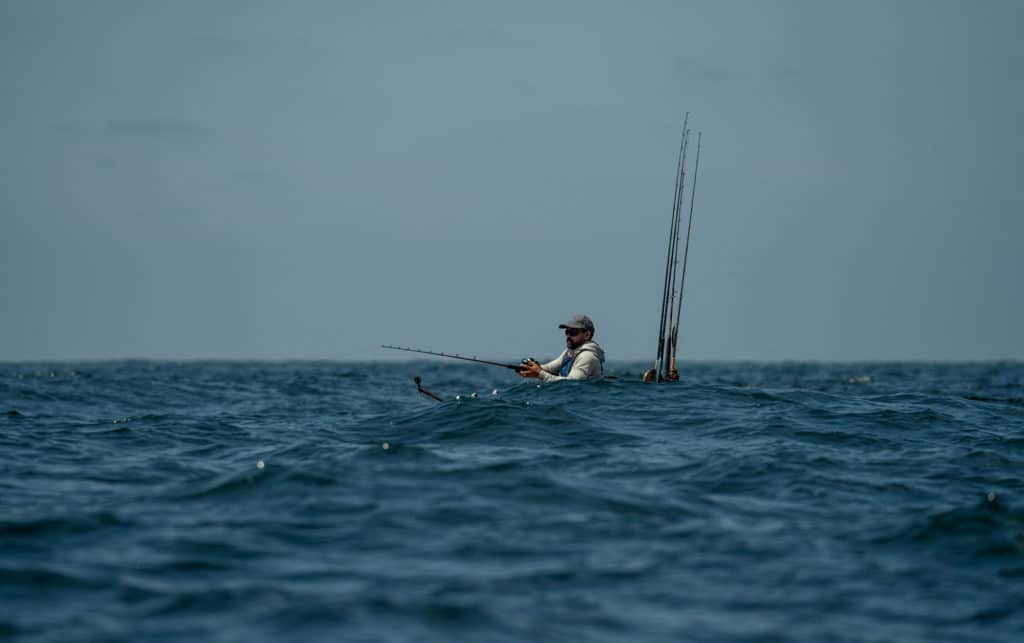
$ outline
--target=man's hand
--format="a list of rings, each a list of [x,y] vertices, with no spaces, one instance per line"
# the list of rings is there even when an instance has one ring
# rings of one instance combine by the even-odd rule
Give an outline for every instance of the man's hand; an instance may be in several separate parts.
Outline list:
[[[517,371],[520,377],[527,378],[540,378],[541,366],[536,360],[528,359],[523,362]]]

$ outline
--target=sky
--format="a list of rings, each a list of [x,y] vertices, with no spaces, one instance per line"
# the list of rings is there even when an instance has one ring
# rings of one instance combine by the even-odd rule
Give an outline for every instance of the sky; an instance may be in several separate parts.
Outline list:
[[[557,325],[576,312],[590,315],[610,361],[654,358],[679,135],[684,113],[703,137],[680,335],[681,360],[1024,360],[1024,123],[1023,3],[1014,0],[629,2],[107,1],[0,0],[0,360],[167,359],[406,359],[379,346],[388,343],[490,358],[554,357],[564,343]]]

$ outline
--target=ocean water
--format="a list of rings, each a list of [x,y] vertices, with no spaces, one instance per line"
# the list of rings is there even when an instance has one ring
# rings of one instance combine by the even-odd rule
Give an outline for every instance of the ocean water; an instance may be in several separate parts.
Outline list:
[[[22,641],[625,641],[1023,641],[1024,628],[1024,365],[1016,363],[946,364],[686,364],[679,385],[641,384],[642,364],[612,364],[616,379],[538,386],[502,369],[435,360],[403,363],[111,362],[68,364],[0,364],[0,639]],[[446,401],[438,403],[415,392],[414,375]]]

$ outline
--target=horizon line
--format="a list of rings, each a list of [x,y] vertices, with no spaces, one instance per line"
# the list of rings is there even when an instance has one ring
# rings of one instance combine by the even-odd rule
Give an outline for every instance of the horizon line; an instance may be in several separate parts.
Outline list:
[[[143,362],[166,363],[194,363],[209,362],[232,363],[326,363],[383,364],[399,364],[428,362],[445,363],[443,359],[432,359],[428,357],[403,359],[387,358],[294,357],[151,357],[130,356],[118,357],[56,358],[0,359],[0,365],[37,364]],[[1014,357],[982,358],[777,358],[773,359],[757,358],[714,358],[680,359],[679,363],[700,364],[757,364],[780,363],[823,364],[945,364],[1024,363],[1024,358]],[[651,362],[650,358],[609,359],[607,364],[631,364]]]

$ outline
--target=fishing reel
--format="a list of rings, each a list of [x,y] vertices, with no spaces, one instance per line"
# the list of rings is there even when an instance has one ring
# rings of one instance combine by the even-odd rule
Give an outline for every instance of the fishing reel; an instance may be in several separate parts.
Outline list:
[[[537,360],[531,357],[532,358],[524,358],[521,360],[520,367],[516,370],[521,372],[527,369],[531,363],[538,363]]]

